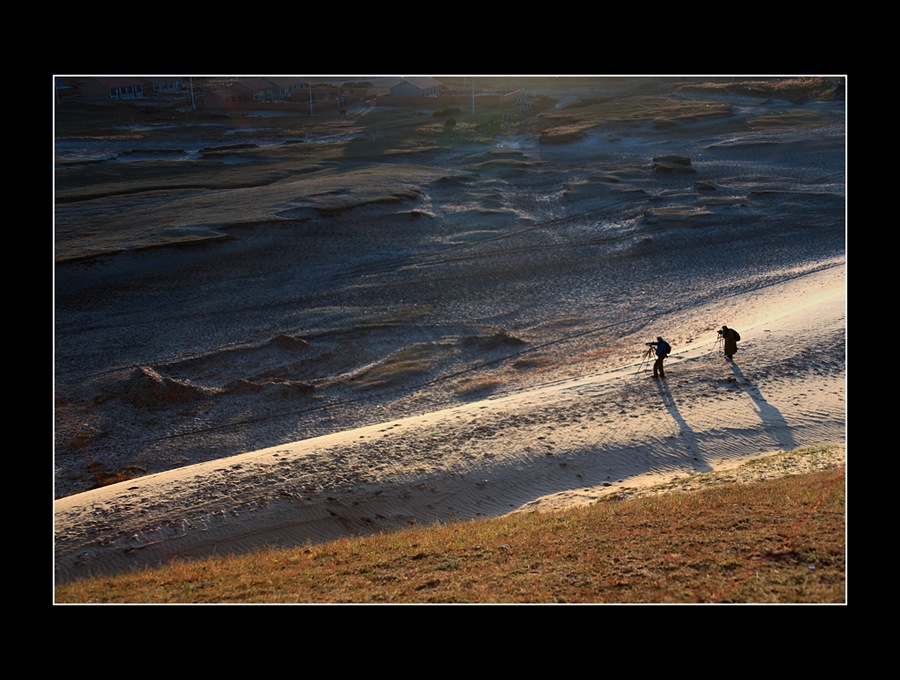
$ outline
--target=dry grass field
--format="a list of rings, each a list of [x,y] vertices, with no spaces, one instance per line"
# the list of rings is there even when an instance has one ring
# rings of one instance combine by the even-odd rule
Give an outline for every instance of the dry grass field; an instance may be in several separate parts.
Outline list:
[[[56,587],[56,603],[257,604],[353,603],[358,604],[512,604],[730,604],[841,604],[846,602],[846,478],[840,450],[817,449],[781,455],[721,474],[709,473],[681,479],[679,488],[653,488],[625,499],[611,498],[597,504],[549,513],[524,513],[508,517],[439,525],[289,549],[264,550],[245,556],[184,562],[115,577],[86,579]],[[804,472],[810,464],[820,470]]]

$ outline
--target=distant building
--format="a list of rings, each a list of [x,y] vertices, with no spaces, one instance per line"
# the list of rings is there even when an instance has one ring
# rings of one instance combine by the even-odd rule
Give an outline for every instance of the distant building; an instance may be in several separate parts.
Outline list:
[[[187,89],[183,79],[179,77],[161,77],[152,79],[151,80],[152,92],[155,94],[180,94]]]
[[[183,95],[187,89],[183,78],[175,76],[98,76],[81,80],[78,87],[81,95],[84,99],[95,100],[135,100],[170,95]]]
[[[254,100],[253,91],[243,83],[236,83],[231,86],[223,89],[218,89],[208,93],[201,99],[202,108],[215,109],[227,108],[231,104],[253,102]]]
[[[83,97],[87,99],[110,100],[130,100],[143,98],[145,94],[146,79],[142,77],[133,77],[116,76],[112,77],[100,77],[90,78],[81,84],[80,91]]]
[[[412,77],[408,78],[404,78],[390,89],[390,95],[394,97],[435,97],[440,95],[442,85],[440,81],[430,77]]]
[[[265,78],[239,78],[236,84],[246,87],[251,93],[251,97],[253,101],[270,101],[279,97],[279,87],[269,79]]]
[[[289,98],[295,90],[302,90],[308,93],[308,84],[306,80],[300,77],[286,76],[275,76],[266,79],[273,84],[275,88],[276,96],[285,99]]]

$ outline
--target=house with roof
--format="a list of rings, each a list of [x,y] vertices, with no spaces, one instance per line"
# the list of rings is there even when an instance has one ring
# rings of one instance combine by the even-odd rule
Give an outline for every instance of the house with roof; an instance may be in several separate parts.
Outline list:
[[[295,76],[273,76],[266,79],[273,84],[277,98],[288,99],[295,90],[302,90],[308,93],[308,87],[306,79]]]
[[[81,79],[77,79],[79,92],[82,98],[92,100],[140,100],[148,98],[161,97],[165,98],[174,95],[183,95],[188,88],[183,78],[179,76],[98,76]]]
[[[200,100],[200,104],[203,108],[212,109],[221,109],[228,108],[232,105],[250,103],[254,102],[254,93],[248,86],[241,82],[237,82],[228,87],[220,89],[216,89],[204,95]]]
[[[390,96],[395,97],[436,97],[440,95],[442,86],[441,82],[431,77],[416,77],[402,78],[400,82],[390,88]]]
[[[163,77],[155,77],[148,79],[153,95],[180,94],[190,87],[185,82],[184,78],[173,76],[167,76]]]
[[[131,100],[145,98],[146,78],[137,76],[107,76],[103,77],[91,77],[80,84],[80,92],[83,98],[101,100]]]
[[[241,85],[249,90],[253,101],[269,101],[278,98],[278,86],[268,78],[254,77],[249,78],[239,78],[236,85]]]

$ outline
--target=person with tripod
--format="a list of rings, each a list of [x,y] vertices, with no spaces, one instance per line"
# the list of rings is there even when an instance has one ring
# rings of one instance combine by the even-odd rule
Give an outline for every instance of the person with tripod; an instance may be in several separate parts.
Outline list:
[[[718,333],[724,340],[724,348],[723,352],[727,361],[732,361],[733,356],[737,350],[737,343],[740,339],[739,333],[735,330],[724,325]]]
[[[663,361],[671,352],[671,347],[662,337],[658,336],[655,342],[650,342],[646,344],[651,348],[648,353],[653,351],[653,348],[655,348],[656,359],[653,365],[653,378],[665,378],[665,374],[663,366]]]

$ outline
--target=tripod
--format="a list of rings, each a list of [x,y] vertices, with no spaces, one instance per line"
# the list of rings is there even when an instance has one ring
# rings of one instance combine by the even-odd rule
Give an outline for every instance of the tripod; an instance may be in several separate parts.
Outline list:
[[[644,353],[642,362],[640,366],[639,371],[640,372],[649,359],[653,359],[655,362],[654,356],[655,352],[653,346],[648,346],[648,350]]]
[[[713,348],[713,352],[718,348],[722,348],[722,352],[724,355],[724,337],[720,332]]]

